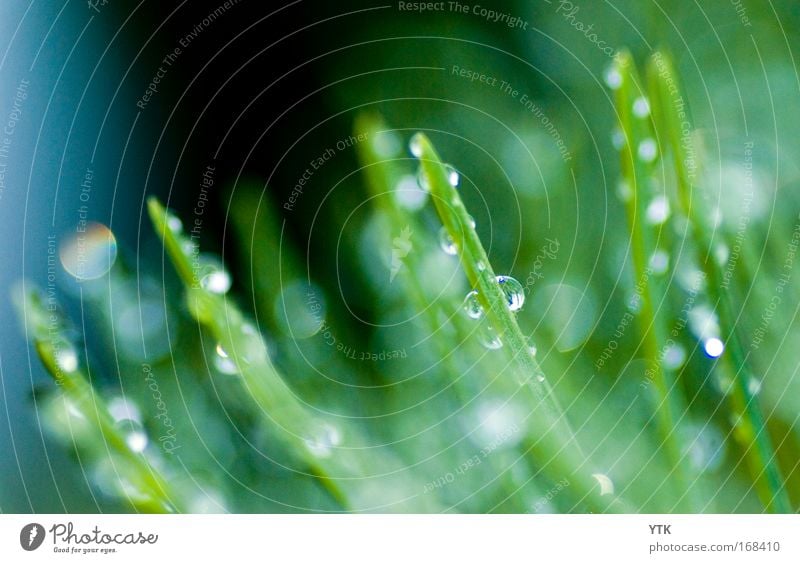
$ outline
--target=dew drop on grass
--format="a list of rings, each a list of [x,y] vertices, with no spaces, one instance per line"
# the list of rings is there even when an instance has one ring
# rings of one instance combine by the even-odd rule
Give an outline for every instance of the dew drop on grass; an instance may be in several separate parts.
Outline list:
[[[665,195],[660,195],[653,198],[646,209],[646,218],[649,223],[653,225],[659,225],[664,223],[670,216],[670,205]]]
[[[410,211],[417,211],[422,208],[426,204],[428,197],[428,193],[420,188],[416,179],[413,175],[407,174],[400,178],[395,189],[394,194],[395,199],[400,206]]]
[[[441,249],[447,254],[453,256],[457,254],[457,246],[455,242],[445,227],[441,227],[439,234],[439,244]]]
[[[147,435],[143,431],[135,430],[127,434],[126,438],[126,443],[131,450],[136,453],[142,453],[146,448],[149,442]]]
[[[617,69],[616,65],[613,64],[607,68],[604,74],[604,80],[607,86],[612,90],[618,90],[622,83],[622,76],[618,69]]]
[[[484,322],[479,328],[478,335],[479,342],[486,348],[490,350],[497,350],[503,346],[502,340],[493,327],[488,322]]]
[[[445,171],[449,184],[453,187],[458,187],[460,180],[460,175],[456,169],[450,164],[445,164]]]
[[[656,158],[658,154],[658,149],[656,141],[651,138],[646,138],[639,143],[637,151],[638,157],[641,160],[648,163],[653,162]]]
[[[415,133],[411,138],[409,144],[409,149],[412,155],[416,158],[420,158],[422,155],[423,146],[422,143],[422,137],[421,133]]]
[[[230,289],[232,285],[232,279],[230,275],[221,263],[215,258],[208,256],[203,256],[203,264],[200,274],[200,286],[206,291],[213,294],[220,295],[226,294]]]
[[[425,192],[430,192],[430,184],[429,179],[427,174],[422,166],[420,166],[417,172],[416,179],[419,188]]]
[[[633,112],[636,117],[642,119],[647,118],[650,114],[650,106],[649,102],[646,97],[640,96],[634,101],[633,106]]]
[[[235,362],[230,358],[227,352],[219,342],[215,347],[214,364],[215,368],[221,373],[229,375],[235,375],[239,373],[238,367],[237,367]]]
[[[71,345],[61,345],[63,346],[56,351],[56,364],[61,371],[65,373],[74,373],[78,368],[79,361],[77,353]]]
[[[477,320],[483,317],[484,311],[478,299],[478,293],[476,290],[472,290],[466,296],[463,307],[468,317]]]
[[[665,348],[663,352],[663,364],[666,369],[675,370],[679,369],[684,363],[686,359],[686,351],[680,344],[672,343]]]
[[[504,294],[508,308],[512,312],[517,312],[521,310],[525,301],[525,295],[523,286],[513,277],[500,275],[496,277],[496,280]]]
[[[476,267],[479,272],[483,272],[485,269],[485,265],[483,261],[479,260],[476,264]]]
[[[591,475],[597,482],[600,488],[600,496],[613,495],[615,490],[613,481],[605,474],[601,473],[595,473]]]
[[[656,249],[651,256],[649,262],[650,269],[657,275],[662,275],[667,272],[669,265],[669,255],[664,249]]]
[[[704,349],[706,354],[711,358],[717,358],[723,354],[724,350],[724,344],[718,337],[712,337],[705,340],[703,344]]]
[[[304,440],[306,447],[311,454],[319,458],[327,458],[331,456],[333,449],[341,443],[341,435],[338,429],[333,425],[326,423],[322,423],[317,425]]]
[[[104,225],[93,222],[88,222],[84,231],[73,234],[61,242],[59,253],[60,261],[65,270],[79,281],[98,279],[108,273],[115,262],[117,255],[117,245],[115,235]]]
[[[181,220],[176,216],[172,214],[168,214],[166,221],[166,223],[170,231],[174,234],[180,234],[183,229],[183,225]]]

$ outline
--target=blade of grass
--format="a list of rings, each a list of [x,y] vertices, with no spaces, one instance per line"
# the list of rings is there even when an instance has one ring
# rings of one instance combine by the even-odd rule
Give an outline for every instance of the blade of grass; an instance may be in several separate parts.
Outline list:
[[[15,292],[14,301],[26,325],[26,331],[46,369],[56,382],[63,396],[89,424],[93,431],[90,437],[79,438],[73,434],[77,447],[97,452],[96,457],[104,452],[111,457],[116,474],[127,478],[136,491],[142,494],[144,498],[136,498],[119,483],[113,485],[120,490],[119,496],[146,512],[166,513],[184,510],[188,504],[181,494],[154,466],[143,453],[136,452],[131,449],[103,399],[98,394],[81,368],[78,352],[67,335],[65,322],[58,311],[49,304],[46,308],[37,290],[26,291],[21,287]]]
[[[770,512],[791,513],[792,509],[775,453],[757,398],[750,390],[749,383],[752,377],[739,335],[735,329],[736,321],[729,298],[723,292],[721,268],[714,257],[714,244],[703,221],[708,215],[702,208],[701,198],[696,196],[695,178],[688,164],[690,159],[682,133],[684,118],[680,115],[684,104],[678,77],[667,53],[657,52],[650,58],[648,65],[649,82],[653,97],[658,99],[662,111],[656,114],[660,128],[666,131],[666,142],[669,146],[678,181],[677,197],[679,208],[689,221],[691,232],[698,249],[700,265],[708,280],[708,294],[718,312],[721,330],[729,332],[723,339],[730,354],[723,353],[721,360],[732,375],[734,383],[730,402],[732,411],[741,423],[735,426],[734,434],[745,450],[749,466],[760,498]]]
[[[648,142],[655,143],[648,119],[638,118],[633,114],[635,101],[645,100],[643,87],[630,54],[623,51],[618,54],[613,65],[620,78],[619,86],[616,90],[615,103],[624,141],[621,153],[622,177],[632,191],[626,205],[636,286],[641,302],[639,322],[642,337],[641,346],[644,358],[649,362],[652,372],[652,382],[655,393],[655,417],[660,439],[670,464],[681,499],[688,498],[689,510],[700,510],[700,500],[693,492],[689,461],[681,445],[680,421],[688,410],[672,372],[664,367],[662,360],[662,351],[666,344],[668,328],[664,326],[663,319],[657,318],[655,305],[658,291],[649,260],[655,249],[655,234],[645,224],[648,204],[652,198],[646,182],[652,175],[651,162],[656,159],[642,158],[639,152],[642,143]],[[683,503],[679,501],[677,508],[681,507]]]
[[[488,321],[509,349],[516,378],[533,394],[534,408],[530,418],[540,437],[531,443],[534,457],[544,471],[556,480],[567,476],[581,499],[586,501],[594,509],[601,512],[614,512],[626,510],[626,504],[618,497],[601,487],[587,466],[589,462],[585,456],[570,425],[513,314],[508,308],[506,298],[498,283],[486,253],[458,192],[449,182],[447,169],[429,140],[423,133],[416,133],[412,141],[422,172],[426,178],[437,213],[458,249],[458,254],[469,281],[478,292],[478,298],[486,314]]]

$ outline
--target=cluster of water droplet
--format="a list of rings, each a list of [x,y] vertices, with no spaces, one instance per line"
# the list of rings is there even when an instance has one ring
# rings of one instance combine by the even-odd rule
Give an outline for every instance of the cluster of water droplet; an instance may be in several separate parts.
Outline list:
[[[479,294],[478,290],[472,290],[466,295],[463,306],[464,311],[469,318],[481,322],[479,334],[479,339],[484,346],[489,349],[496,349],[502,347],[502,340],[494,329],[485,319],[485,311],[479,299]],[[500,275],[494,279],[503,293],[508,310],[515,313],[521,310],[525,301],[525,293],[522,284],[513,277]]]

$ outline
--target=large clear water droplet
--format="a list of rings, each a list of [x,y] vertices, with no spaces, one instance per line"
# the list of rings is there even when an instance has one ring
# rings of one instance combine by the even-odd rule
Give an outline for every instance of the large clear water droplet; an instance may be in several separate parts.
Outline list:
[[[457,246],[455,242],[445,227],[441,227],[439,234],[439,244],[441,249],[447,254],[452,256],[456,255],[458,251]]]
[[[466,296],[463,307],[468,317],[478,320],[484,316],[484,310],[478,299],[478,293],[476,290],[472,290]]]
[[[83,231],[74,233],[62,241],[59,252],[60,261],[64,269],[79,281],[98,279],[108,273],[115,262],[117,255],[117,243],[114,234],[104,225],[98,223],[88,222]]]
[[[525,301],[525,294],[524,289],[520,282],[509,276],[501,276],[496,276],[496,280],[504,294],[509,311],[516,312],[522,309]]]

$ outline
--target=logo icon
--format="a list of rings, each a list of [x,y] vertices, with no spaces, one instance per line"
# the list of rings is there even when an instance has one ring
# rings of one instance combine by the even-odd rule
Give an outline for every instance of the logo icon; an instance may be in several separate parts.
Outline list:
[[[40,547],[45,538],[45,529],[41,524],[35,523],[31,523],[24,526],[20,533],[20,543],[23,549],[27,551],[33,551]]]
[[[412,234],[410,228],[407,224],[402,230],[399,236],[393,239],[393,243],[391,257],[390,282],[392,282],[403,266],[403,259],[414,249],[410,239]]]

